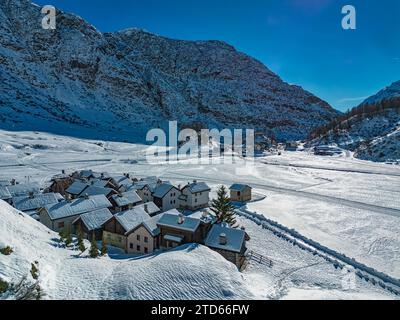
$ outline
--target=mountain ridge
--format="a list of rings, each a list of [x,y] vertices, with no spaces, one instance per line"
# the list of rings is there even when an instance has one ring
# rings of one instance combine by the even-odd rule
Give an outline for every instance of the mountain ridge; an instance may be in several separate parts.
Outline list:
[[[3,36],[0,40],[0,76],[2,93],[0,97],[0,118],[3,129],[19,130],[23,129],[118,140],[134,140],[140,137],[143,141],[145,132],[152,128],[166,128],[168,120],[179,120],[180,127],[231,128],[252,128],[264,134],[276,136],[279,140],[302,139],[315,127],[326,123],[339,114],[329,104],[298,86],[287,84],[258,60],[238,51],[230,45],[220,40],[194,41],[170,39],[135,28],[104,34],[80,17],[57,10],[57,30],[42,30],[40,7],[34,5],[28,0],[4,0],[0,5],[0,30]]]

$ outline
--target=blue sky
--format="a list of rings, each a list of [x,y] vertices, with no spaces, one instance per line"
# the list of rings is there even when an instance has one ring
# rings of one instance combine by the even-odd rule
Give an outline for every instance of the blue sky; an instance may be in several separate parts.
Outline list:
[[[213,39],[222,40],[234,45],[237,49],[258,59],[287,82],[299,85],[327,101],[335,108],[343,110],[358,104],[367,97],[395,81],[400,80],[400,1],[396,0],[209,0],[40,0],[33,0],[40,5],[52,4],[59,8],[79,15],[97,27],[100,31],[114,31],[130,27],[142,28],[154,33],[172,38],[192,40],[204,40]],[[357,30],[343,30],[341,26],[342,15],[341,10],[346,3],[355,6],[357,13]]]

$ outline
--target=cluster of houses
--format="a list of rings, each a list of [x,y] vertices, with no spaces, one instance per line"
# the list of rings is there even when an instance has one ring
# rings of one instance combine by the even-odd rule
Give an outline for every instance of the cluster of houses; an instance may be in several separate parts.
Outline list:
[[[246,247],[245,243],[249,238],[244,229],[232,228],[223,224],[217,224],[215,217],[208,209],[211,188],[204,182],[193,181],[183,185],[175,186],[171,183],[154,177],[139,179],[133,178],[129,174],[113,175],[106,173],[97,173],[90,170],[84,170],[69,174],[63,173],[53,177],[50,186],[43,190],[35,183],[20,184],[15,181],[0,181],[0,198],[57,232],[65,230],[76,234],[77,230],[81,230],[85,238],[99,240],[104,239],[108,245],[117,247],[130,254],[150,254],[156,250],[172,248],[187,243],[200,243],[218,252],[239,267],[243,264]],[[251,186],[235,184],[230,187],[231,200],[240,202],[251,201]]]

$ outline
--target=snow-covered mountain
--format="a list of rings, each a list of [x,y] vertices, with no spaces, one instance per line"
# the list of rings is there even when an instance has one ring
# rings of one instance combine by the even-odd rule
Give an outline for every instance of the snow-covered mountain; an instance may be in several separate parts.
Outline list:
[[[312,144],[338,144],[339,146],[354,152],[355,157],[365,160],[369,160],[382,162],[387,161],[396,161],[400,160],[400,81],[398,81],[365,100],[362,104],[355,108],[348,114],[341,117],[335,122],[327,128],[322,128],[322,135],[312,141]]]
[[[2,0],[0,4],[0,125],[2,129],[47,131],[64,134],[113,140],[139,140],[149,128],[164,127],[168,120],[178,120],[181,126],[225,127],[254,128],[258,131],[273,134],[280,139],[303,139],[313,128],[326,123],[339,114],[325,102],[299,87],[287,84],[257,60],[235,50],[232,46],[220,41],[183,41],[169,39],[136,29],[130,29],[114,33],[102,33],[78,16],[57,11],[57,30],[43,30],[41,26],[41,7],[34,5],[28,0]]]

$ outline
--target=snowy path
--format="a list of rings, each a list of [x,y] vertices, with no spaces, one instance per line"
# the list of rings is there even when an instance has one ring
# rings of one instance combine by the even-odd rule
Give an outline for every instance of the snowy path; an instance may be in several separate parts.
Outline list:
[[[399,177],[400,177],[400,172],[398,173],[382,171],[372,170],[368,170],[342,168],[335,168],[324,166],[313,165],[301,164],[285,163],[281,163],[265,161],[261,161],[261,163],[268,165],[284,167],[292,167],[294,168],[313,169],[339,172],[358,173],[362,174],[381,175]]]
[[[279,192],[291,195],[304,197],[315,200],[322,201],[335,204],[340,204],[348,207],[360,209],[367,210],[382,214],[396,217],[400,217],[400,209],[398,209],[370,204],[365,203],[357,201],[340,198],[326,195],[293,189],[283,187],[279,187],[270,185],[263,183],[258,183],[242,180],[241,179],[241,183],[245,183],[257,188],[270,191]],[[164,174],[161,178],[170,179],[180,179],[183,177],[190,179],[202,179],[207,181],[211,181],[217,183],[225,184],[228,183],[230,184],[238,182],[231,180],[214,178],[207,176],[199,176],[183,174],[176,172],[172,174]]]

